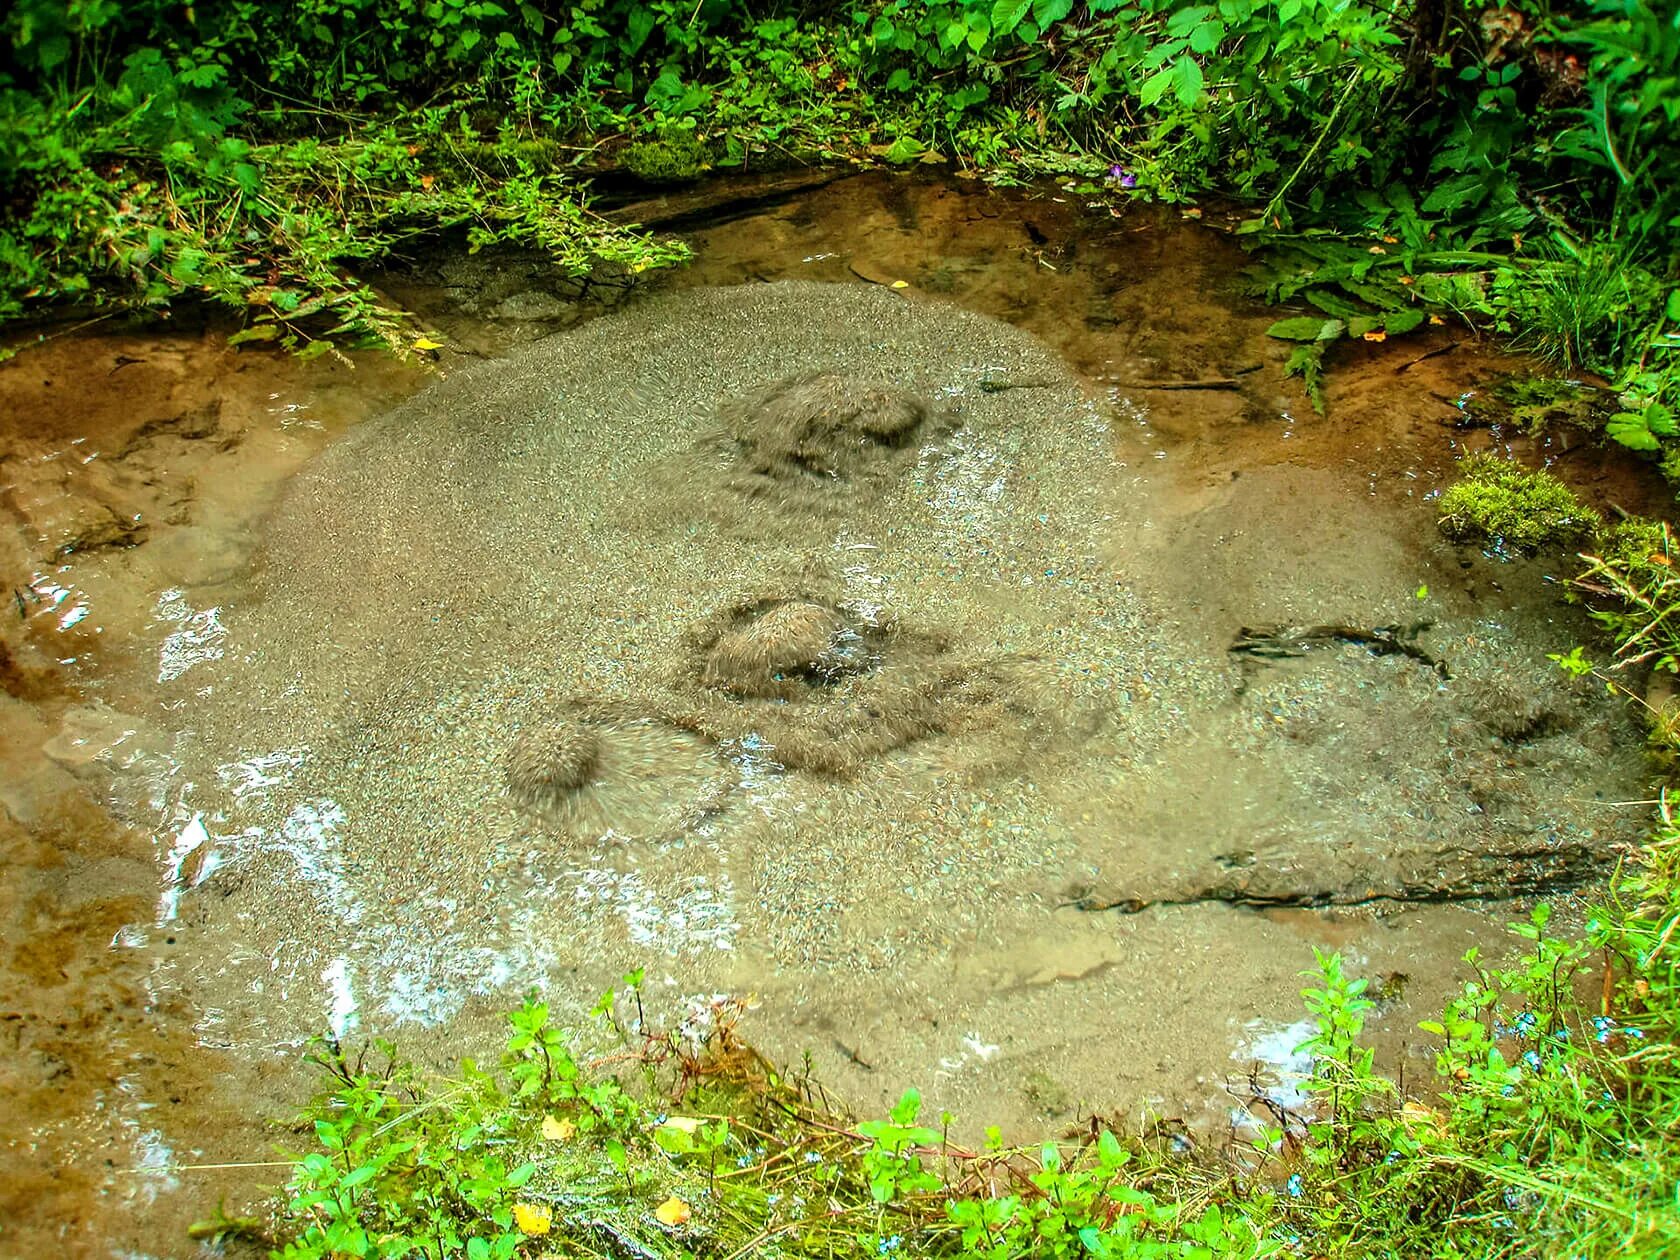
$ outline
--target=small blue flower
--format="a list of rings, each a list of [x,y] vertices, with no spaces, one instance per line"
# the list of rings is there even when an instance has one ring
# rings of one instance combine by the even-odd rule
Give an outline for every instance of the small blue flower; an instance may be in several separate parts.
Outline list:
[[[1541,1059],[1538,1053],[1533,1050],[1523,1052],[1522,1059],[1523,1064],[1533,1071],[1538,1072],[1541,1067]]]
[[[1597,1016],[1591,1021],[1595,1032],[1596,1040],[1602,1043],[1607,1042],[1615,1031],[1614,1021],[1605,1016]]]
[[[817,1151],[806,1151],[803,1157],[805,1163],[810,1164],[821,1162],[822,1157]]]
[[[1297,1173],[1291,1175],[1286,1184],[1286,1188],[1289,1194],[1293,1197],[1300,1197],[1303,1193],[1303,1182],[1301,1174]]]
[[[1515,1035],[1519,1037],[1525,1037],[1532,1034],[1537,1024],[1537,1018],[1533,1011],[1524,1011],[1517,1018],[1512,1028]]]
[[[1623,1035],[1631,1039],[1642,1039],[1645,1035],[1643,1030],[1628,1025],[1621,1030]]]

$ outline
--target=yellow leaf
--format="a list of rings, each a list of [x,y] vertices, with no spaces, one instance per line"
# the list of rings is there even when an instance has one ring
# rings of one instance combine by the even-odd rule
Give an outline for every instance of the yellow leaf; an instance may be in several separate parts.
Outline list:
[[[552,1227],[553,1218],[551,1209],[546,1205],[520,1202],[513,1206],[513,1217],[517,1228],[523,1233],[529,1236],[540,1236],[548,1234]]]
[[[673,1227],[685,1224],[691,1219],[692,1211],[690,1205],[678,1198],[672,1196],[659,1205],[655,1212],[656,1218],[664,1225]]]
[[[1444,324],[1444,320],[1440,315],[1430,314],[1428,323],[1438,326]]]
[[[426,337],[421,337],[413,343],[413,348],[420,351],[428,351],[437,350],[443,348],[442,343],[437,342]]]
[[[1382,342],[1386,340],[1387,334],[1384,330],[1377,329],[1365,332],[1363,335],[1363,339],[1369,342]]]
[[[890,287],[894,289],[900,289],[908,287],[908,282],[903,280],[895,280],[891,282]]]
[[[670,1116],[662,1122],[660,1127],[688,1134],[696,1134],[704,1122],[697,1118],[682,1116]]]
[[[1447,1131],[1447,1122],[1445,1117],[1424,1104],[1408,1100],[1401,1108],[1400,1118],[1404,1126],[1411,1131],[1421,1126],[1432,1129],[1444,1136]]]
[[[558,1119],[551,1115],[546,1115],[543,1120],[541,1126],[541,1135],[545,1140],[553,1142],[562,1142],[571,1139],[575,1133],[577,1127],[571,1119]]]

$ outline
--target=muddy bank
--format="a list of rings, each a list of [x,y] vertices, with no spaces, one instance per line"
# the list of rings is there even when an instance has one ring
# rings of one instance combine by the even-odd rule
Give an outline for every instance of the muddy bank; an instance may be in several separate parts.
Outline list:
[[[374,426],[353,427],[425,383],[392,366],[298,365],[185,340],[88,337],[5,366],[7,571],[23,611],[5,627],[8,985],[28,1124],[8,1152],[14,1185],[62,1188],[8,1210],[28,1227],[0,1244],[180,1252],[180,1228],[223,1192],[254,1194],[261,1171],[131,1176],[136,1167],[266,1158],[269,1130],[307,1086],[296,1052],[315,1031],[391,1032],[442,1065],[494,1042],[496,1015],[532,979],[583,1008],[627,967],[647,963],[659,1011],[722,988],[761,995],[751,1033],[787,1058],[808,1049],[839,1093],[871,1107],[913,1080],[978,1124],[995,1118],[1021,1136],[1137,1102],[1219,1125],[1224,1081],[1287,1040],[1308,943],[1341,947],[1364,973],[1410,976],[1377,1030],[1391,1054],[1454,981],[1454,961],[1537,891],[1565,897],[1636,830],[1641,773],[1632,723],[1543,660],[1586,633],[1545,586],[1546,565],[1500,565],[1437,540],[1429,506],[1460,446],[1509,436],[1459,428],[1458,398],[1513,366],[1473,344],[1407,366],[1429,343],[1354,349],[1320,420],[1281,376],[1267,312],[1236,294],[1239,256],[1204,231],[1167,220],[1091,221],[1076,204],[873,176],[808,190],[694,232],[698,263],[650,292],[578,295],[536,264],[444,258],[388,282],[450,339],[442,388]],[[774,379],[833,369],[923,401],[858,421],[838,448],[806,422],[756,424],[751,404]],[[1560,434],[1526,447],[1600,501],[1641,502],[1626,464]],[[1448,669],[1304,630],[1418,627],[1409,640]],[[471,372],[470,361],[577,324],[577,336]],[[1265,631],[1277,652],[1232,653],[1244,629]],[[782,278],[824,282],[789,307]],[[585,324],[628,301],[619,324]]]
[[[0,557],[8,605],[0,626],[0,981],[7,1042],[3,1084],[13,1119],[0,1154],[0,1255],[183,1254],[185,1227],[223,1192],[249,1196],[267,1172],[227,1170],[181,1177],[157,1170],[178,1163],[270,1158],[275,1132],[309,1078],[278,1061],[254,1065],[230,1088],[234,1066],[199,1037],[200,1009],[154,984],[158,956],[136,945],[156,920],[165,853],[155,820],[114,817],[106,790],[110,769],[164,755],[169,744],[150,722],[125,723],[122,713],[149,707],[161,638],[174,631],[181,590],[212,590],[249,568],[263,513],[286,478],[345,428],[424,383],[415,373],[370,358],[355,370],[231,352],[218,329],[170,336],[94,331],[52,340],[0,369]],[[157,941],[158,955],[175,947],[166,931]]]

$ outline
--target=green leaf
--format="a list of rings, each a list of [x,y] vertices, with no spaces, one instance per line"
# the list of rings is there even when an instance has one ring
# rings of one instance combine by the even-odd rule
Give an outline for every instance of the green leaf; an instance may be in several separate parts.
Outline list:
[[[1418,327],[1424,320],[1424,312],[1415,308],[1389,313],[1383,320],[1383,326],[1389,334],[1396,335],[1409,332]]]
[[[1303,291],[1300,295],[1311,304],[1330,316],[1346,320],[1351,320],[1368,314],[1365,308],[1330,289],[1315,287]]]
[[[1032,7],[1032,0],[995,0],[991,15],[991,21],[994,32],[1001,35],[1014,32]]]
[[[1652,401],[1644,411],[1645,426],[1653,433],[1661,437],[1673,437],[1680,433],[1680,427],[1671,409],[1663,403]]]
[[[919,1091],[910,1087],[904,1091],[899,1101],[892,1109],[890,1114],[893,1121],[900,1125],[912,1125],[919,1112],[922,1100]]]
[[[1633,412],[1623,412],[1611,417],[1606,426],[1606,432],[1612,439],[1633,450],[1654,451],[1659,449],[1660,443],[1649,427],[1644,414]]]
[[[1327,341],[1319,340],[1297,345],[1285,363],[1284,371],[1286,376],[1300,375],[1315,409],[1322,412],[1325,405],[1323,389],[1323,354]]]
[[[1175,82],[1174,71],[1170,66],[1157,71],[1144,82],[1138,92],[1140,103],[1146,106],[1154,105]]]
[[[1450,213],[1479,204],[1485,199],[1488,181],[1485,175],[1478,171],[1459,175],[1445,181],[1433,189],[1425,199],[1422,208],[1425,213]]]
[[[1125,1162],[1126,1156],[1117,1139],[1111,1130],[1103,1129],[1098,1141],[1098,1154],[1101,1165],[1106,1169],[1116,1169]]]
[[[340,1183],[342,1187],[349,1188],[360,1185],[372,1179],[376,1174],[378,1170],[376,1165],[370,1163],[360,1165],[347,1175]]]
[[[1299,316],[1277,321],[1267,329],[1267,335],[1281,339],[1306,342],[1330,340],[1340,335],[1346,327],[1341,319],[1327,319],[1316,316]]]
[[[1680,323],[1680,286],[1669,292],[1666,303],[1665,310],[1666,316],[1669,321]]]
[[[904,135],[897,138],[882,155],[887,162],[897,165],[903,165],[916,162],[926,150],[914,136]]]
[[[1199,54],[1207,54],[1213,52],[1219,45],[1224,36],[1224,24],[1217,19],[1211,19],[1202,22],[1191,31],[1189,38],[1191,50]]]
[[[1201,65],[1191,56],[1183,55],[1177,61],[1175,70],[1177,82],[1177,96],[1181,105],[1187,108],[1195,104],[1199,99],[1205,85],[1205,77]]]
[[[1034,17],[1041,30],[1067,17],[1073,7],[1073,0],[1036,0],[1034,7]]]

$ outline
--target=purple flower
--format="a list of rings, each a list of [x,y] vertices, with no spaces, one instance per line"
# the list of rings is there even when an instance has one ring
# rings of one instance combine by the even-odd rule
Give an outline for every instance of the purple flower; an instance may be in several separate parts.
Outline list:
[[[1121,188],[1130,190],[1137,186],[1137,179],[1134,174],[1119,164],[1110,166],[1109,179],[1118,182]]]

